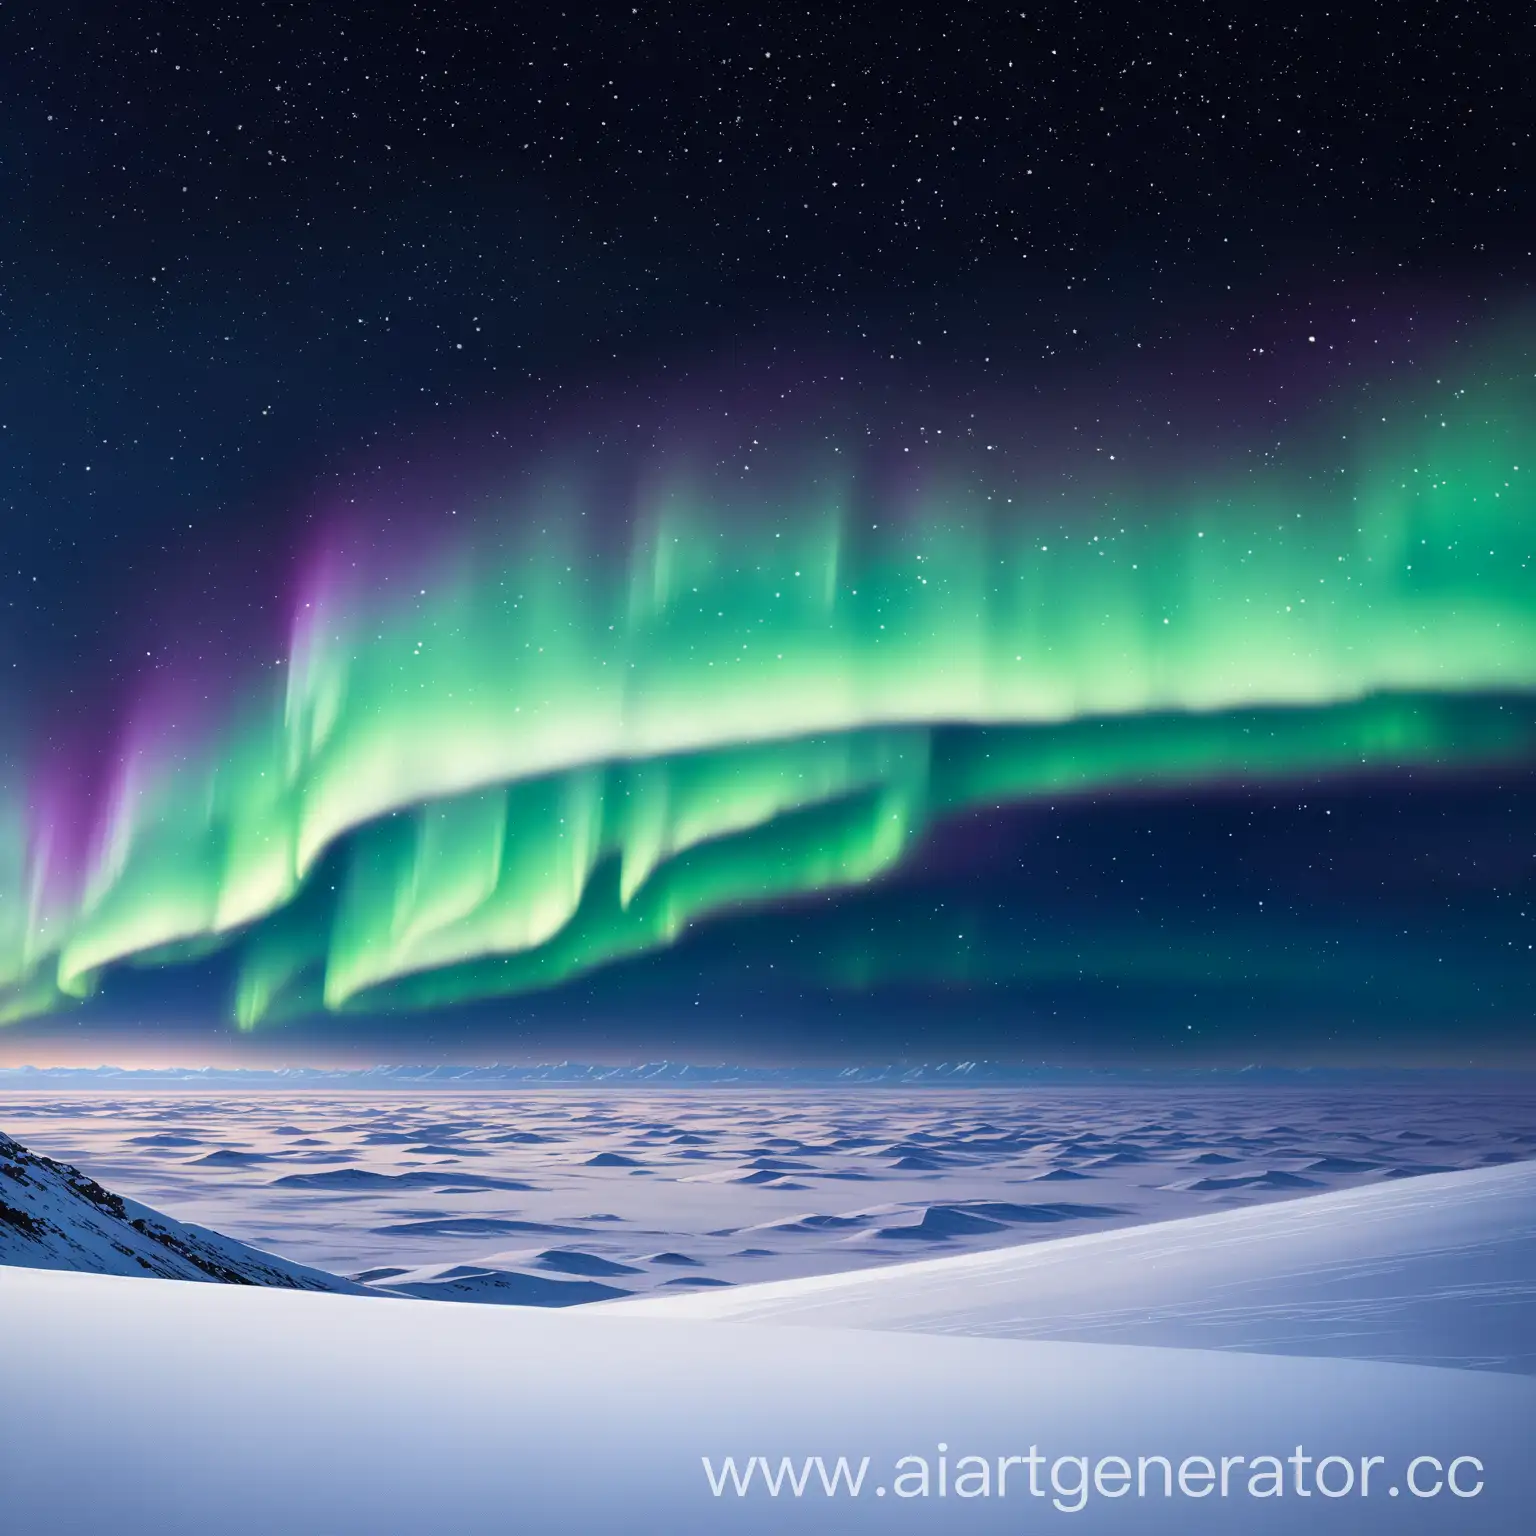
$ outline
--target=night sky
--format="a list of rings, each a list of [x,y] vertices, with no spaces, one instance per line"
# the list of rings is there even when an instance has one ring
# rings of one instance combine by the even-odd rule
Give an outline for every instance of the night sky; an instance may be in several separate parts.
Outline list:
[[[0,63],[0,1020],[0,1061],[644,1059],[1528,1063],[1536,982],[1536,315],[1532,300],[1532,22],[1516,8],[1048,7],[484,7],[62,4],[6,9]]]

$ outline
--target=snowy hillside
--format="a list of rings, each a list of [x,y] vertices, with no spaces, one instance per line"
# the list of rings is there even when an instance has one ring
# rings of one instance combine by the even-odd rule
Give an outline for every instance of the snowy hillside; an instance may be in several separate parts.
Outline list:
[[[364,1294],[365,1288],[323,1271],[295,1264],[200,1227],[179,1223],[139,1203],[112,1193],[73,1167],[34,1154],[0,1134],[0,1264],[50,1269]]]
[[[841,1275],[569,1308],[419,1304],[403,1298],[305,1295],[267,1285],[136,1285],[116,1276],[0,1266],[0,1529],[8,1536],[264,1536],[273,1529],[336,1536],[664,1531],[683,1536],[848,1536],[860,1532],[1006,1532],[1049,1527],[1108,1536],[1292,1536],[1525,1536],[1536,1501],[1533,1249],[1536,1162],[1381,1183],[1183,1219]],[[112,1227],[114,1198],[74,1173],[0,1142],[0,1164],[26,1176],[40,1210]],[[811,1474],[842,1457],[851,1471],[843,1486]],[[15,1172],[0,1181],[16,1214]]]
[[[1527,1536],[1536,1499],[1536,1379],[1505,1373],[1179,1349],[730,1323],[593,1306],[551,1310],[309,1295],[270,1288],[139,1284],[113,1277],[0,1267],[0,1528],[9,1536],[504,1536],[652,1536],[1013,1536],[1022,1531],[1108,1536]],[[1096,1487],[1074,1473],[1074,1458],[1139,1457],[1240,1459],[1228,1493],[1201,1482]],[[767,1471],[814,1456],[866,1469],[857,1496],[817,1479],[771,1492]],[[1242,1461],[1294,1452],[1312,1459],[1299,1497],[1286,1467],[1285,1497],[1254,1496]],[[1415,1498],[1407,1482],[1415,1457],[1479,1460],[1478,1497],[1448,1492],[1444,1474],[1421,1462]],[[964,1456],[1017,1462],[986,1496],[966,1497],[954,1479]],[[919,1496],[899,1496],[894,1478],[918,1456],[936,1479]],[[1340,1490],[1342,1460],[1319,1470],[1323,1457],[1346,1457],[1357,1474],[1349,1497],[1316,1496],[1318,1477]],[[739,1470],[761,1457],[763,1477],[713,1490],[727,1456]],[[1035,1486],[1018,1460],[1037,1449],[1044,1460]],[[1378,1457],[1367,1496],[1357,1469]],[[949,1495],[936,1478],[947,1450]]]
[[[1293,1200],[904,1264],[666,1297],[648,1296],[603,1305],[604,1312],[755,1323],[1352,1358],[1536,1375],[1536,1159],[1304,1196]]]

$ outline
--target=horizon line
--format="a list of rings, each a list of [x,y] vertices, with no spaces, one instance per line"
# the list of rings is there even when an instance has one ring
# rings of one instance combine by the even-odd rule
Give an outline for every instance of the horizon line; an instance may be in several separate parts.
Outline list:
[[[381,1062],[362,1067],[298,1063],[256,1066],[190,1065],[126,1066],[103,1062],[93,1065],[0,1065],[0,1086],[91,1081],[292,1083],[299,1080],[340,1085],[350,1082],[424,1085],[450,1083],[596,1084],[604,1082],[686,1084],[771,1083],[874,1084],[1005,1084],[1069,1080],[1139,1082],[1155,1081],[1368,1080],[1423,1081],[1436,1078],[1479,1079],[1536,1079],[1536,1065],[1396,1065],[1247,1063],[1239,1065],[1011,1062],[984,1059],[911,1062],[749,1064],[724,1060],[704,1062],[657,1058],[637,1063],[579,1061],[567,1058],[558,1061],[469,1063]]]

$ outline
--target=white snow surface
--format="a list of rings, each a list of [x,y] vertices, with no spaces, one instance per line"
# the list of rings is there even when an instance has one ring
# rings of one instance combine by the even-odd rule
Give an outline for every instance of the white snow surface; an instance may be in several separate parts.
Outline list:
[[[1046,1527],[1098,1533],[1526,1533],[1536,1498],[1536,1376],[1529,1375],[1534,1163],[1398,1181],[951,1258],[683,1296],[568,1308],[437,1305],[378,1296],[316,1295],[270,1285],[192,1285],[0,1265],[0,1530],[7,1536],[185,1536],[217,1529],[223,1536],[418,1536],[781,1533],[1013,1531]],[[1059,1459],[1240,1457],[1381,1458],[1369,1497],[1298,1493],[1252,1498],[1240,1470],[1229,1495],[1143,1493],[1086,1497],[1075,1514],[1057,1507],[1049,1469],[1037,1496],[1016,1463],[1006,1494],[898,1496],[895,1478],[913,1455],[956,1476],[961,1457],[1027,1456],[1034,1447],[1051,1470]],[[703,1461],[719,1474],[728,1455],[739,1464],[870,1459],[858,1498],[755,1484],[713,1492]],[[1410,1462],[1477,1457],[1477,1495],[1456,1498],[1421,1463],[1421,1499],[1406,1484]],[[1481,1370],[1343,1357],[1359,1353],[1460,1361]],[[1382,1325],[1422,1292],[1429,1310]]]
[[[1449,1169],[1484,1167],[1536,1156],[1536,1106],[1526,1085],[1500,1091],[1444,1084],[1416,1089],[1325,1086],[820,1088],[576,1086],[465,1091],[289,1092],[85,1090],[0,1092],[0,1126],[35,1150],[82,1167],[103,1185],[164,1212],[318,1269],[421,1295],[566,1306],[620,1292],[669,1294],[873,1268],[946,1254],[1007,1248],[1361,1186],[1393,1186]]]
[[[1378,1359],[1536,1375],[1536,1160],[1305,1196],[1289,1201],[844,1274],[814,1276],[722,1290],[606,1303],[603,1310],[628,1314],[1025,1339],[1047,1339]]]
[[[0,1269],[0,1485],[6,1536],[184,1536],[216,1530],[223,1536],[477,1536],[481,1533],[705,1533],[1078,1530],[1092,1532],[1518,1533],[1527,1530],[1536,1477],[1529,1449],[1536,1380],[1502,1373],[1184,1350],[728,1323],[588,1307],[557,1311],[325,1296],[249,1287],[130,1283],[122,1278]],[[1237,1456],[1383,1457],[1370,1497],[1246,1497],[1240,1480],[1228,1497],[1164,1495],[1155,1475],[1150,1493],[1125,1499],[1091,1496],[1075,1515],[1055,1510],[1048,1481],[1034,1498],[1017,1466],[1004,1497],[894,1496],[899,1457],[1022,1457],[1035,1446],[1050,1466],[1058,1457]],[[712,1492],[702,1463],[809,1457],[870,1459],[860,1495]],[[1474,1498],[1406,1496],[1404,1470],[1419,1455],[1479,1458],[1483,1491]]]

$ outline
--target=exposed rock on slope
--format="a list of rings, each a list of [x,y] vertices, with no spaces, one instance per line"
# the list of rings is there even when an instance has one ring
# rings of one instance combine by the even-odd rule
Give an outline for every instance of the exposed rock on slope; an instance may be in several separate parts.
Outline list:
[[[36,1268],[365,1294],[367,1289],[338,1276],[290,1262],[201,1227],[180,1223],[139,1203],[110,1192],[77,1169],[31,1152],[0,1134],[0,1263]]]

